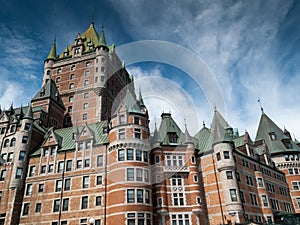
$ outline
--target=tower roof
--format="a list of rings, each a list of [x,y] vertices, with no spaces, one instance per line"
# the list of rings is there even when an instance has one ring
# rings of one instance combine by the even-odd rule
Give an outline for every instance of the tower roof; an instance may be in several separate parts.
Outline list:
[[[99,37],[99,41],[98,45],[101,46],[106,46],[106,43],[104,31],[104,27],[102,25],[102,28],[101,33]]]
[[[94,50],[98,46],[107,46],[103,27],[101,32],[100,35],[99,35],[94,26],[94,23],[92,22],[86,31],[85,30],[82,34],[78,34],[74,42],[66,47],[66,48],[58,57],[59,59],[69,57],[73,56],[72,55],[72,48],[76,43],[76,39],[81,39],[83,46],[83,51],[82,53],[84,54]],[[113,48],[114,47],[110,46],[109,49]]]
[[[261,140],[265,141],[271,154],[273,153],[277,153],[287,151],[292,151],[299,150],[299,149],[295,143],[291,140],[291,138],[286,135],[265,113],[262,113],[256,135],[255,141]],[[283,142],[282,141],[285,140],[289,140],[291,144],[291,148],[287,149]]]
[[[52,79],[48,80],[46,82],[42,87],[37,93],[31,101],[33,102],[47,98],[49,98],[53,100],[59,104],[62,108],[64,108],[64,104],[63,103],[60,95],[55,83]]]
[[[53,44],[48,55],[47,59],[57,60],[55,59],[57,59],[56,54],[56,40],[54,40]]]
[[[216,109],[215,111],[211,126],[211,134],[212,132],[214,142],[223,141],[226,135],[225,130],[226,129],[231,127],[221,114]]]
[[[24,119],[33,119],[33,113],[31,105],[29,105],[26,113],[24,116]]]

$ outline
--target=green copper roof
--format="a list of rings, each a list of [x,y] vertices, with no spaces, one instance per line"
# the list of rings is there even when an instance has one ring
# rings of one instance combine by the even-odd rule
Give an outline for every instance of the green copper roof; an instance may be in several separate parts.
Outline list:
[[[106,46],[106,42],[104,33],[104,29],[102,25],[102,30],[100,35],[99,38],[99,46]]]
[[[262,113],[259,124],[255,140],[257,141],[260,140],[264,140],[269,150],[270,154],[288,151],[299,151],[299,147],[286,135],[284,133],[265,113]],[[283,143],[283,140],[289,140],[291,144],[291,148],[287,149]],[[271,135],[272,135],[274,134],[275,139],[271,139]]]
[[[76,145],[75,146],[74,133],[77,133],[77,128],[80,134],[81,132],[84,127],[84,125],[83,125],[76,128],[75,127],[71,127],[60,129],[54,130],[54,134],[58,142],[59,147],[58,151],[74,150]],[[96,123],[87,125],[89,130],[90,130],[93,135],[94,145],[98,145],[107,143],[108,141],[108,135],[103,133],[104,128],[107,127],[107,121],[103,121]],[[42,154],[41,153],[42,149],[41,145],[35,152],[30,155],[35,156]]]
[[[105,38],[103,26],[100,36],[97,32],[94,26],[94,23],[92,22],[88,29],[83,33],[81,35],[79,34],[76,39],[79,38],[83,39],[82,40],[83,48],[83,54],[88,53],[92,51],[94,51],[97,46],[107,46]],[[75,40],[71,45],[67,46],[65,50],[60,54],[58,58],[67,58],[72,56],[72,47],[76,44]],[[108,47],[110,51],[113,51],[114,49],[114,45]]]
[[[51,59],[56,60],[57,59],[56,52],[56,42],[55,40],[52,46],[48,55],[47,59]]]
[[[64,108],[64,104],[63,103],[60,95],[55,83],[52,79],[48,80],[47,80],[45,84],[42,87],[37,93],[31,101],[32,102],[33,102],[44,99],[49,98],[53,100],[59,104],[62,108]]]
[[[161,117],[162,117],[161,123],[158,132],[158,137],[160,137],[161,141],[161,143],[165,145],[174,144],[182,144],[183,142],[183,133],[179,127],[176,123],[171,116],[171,113],[162,113]],[[172,141],[170,140],[169,139],[169,133],[176,134],[176,142],[172,142],[174,139]]]
[[[196,139],[198,140],[196,144],[196,148],[200,151],[198,152],[201,153],[208,151],[212,149],[213,139],[213,134],[212,134],[210,129],[206,127],[203,127],[195,136]]]

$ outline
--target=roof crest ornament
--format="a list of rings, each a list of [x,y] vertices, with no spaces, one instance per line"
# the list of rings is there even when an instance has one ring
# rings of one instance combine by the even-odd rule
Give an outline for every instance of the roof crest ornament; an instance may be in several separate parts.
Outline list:
[[[262,114],[264,114],[264,110],[263,109],[260,98],[259,97],[257,102],[259,103]]]

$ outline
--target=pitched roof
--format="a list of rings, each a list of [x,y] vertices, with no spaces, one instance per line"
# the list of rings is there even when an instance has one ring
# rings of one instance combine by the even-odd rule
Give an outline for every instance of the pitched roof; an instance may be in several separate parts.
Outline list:
[[[203,153],[212,149],[213,141],[213,136],[210,129],[204,126],[195,136],[196,139],[198,140],[196,144],[196,147],[199,151],[199,153]]]
[[[265,113],[262,113],[256,135],[255,141],[264,140],[266,143],[268,147],[270,153],[276,153],[288,151],[299,151],[299,147],[291,140],[291,138],[286,135]],[[292,146],[291,148],[287,149],[283,143],[282,140],[289,140]],[[272,140],[270,134],[274,134],[276,138]]]
[[[83,54],[96,50],[94,49],[99,46],[103,46],[108,47],[109,50],[113,50],[114,49],[114,45],[110,46],[107,46],[106,43],[104,31],[103,26],[101,31],[100,35],[99,35],[94,26],[94,23],[92,22],[89,27],[84,33],[80,34],[78,34],[76,39],[79,38],[83,39],[82,40],[83,46]],[[73,56],[72,55],[72,46],[76,45],[75,44],[75,40],[73,43],[66,47],[66,48],[58,57],[59,59],[69,57]]]
[[[76,133],[77,132],[73,130],[78,128],[80,134],[85,127],[86,126],[88,126],[88,128],[94,136],[93,141],[94,139],[94,145],[98,145],[103,144],[108,142],[108,135],[104,133],[103,132],[104,128],[107,127],[107,121],[102,121],[94,124],[84,125],[77,127],[71,127],[60,129],[54,130],[55,137],[58,142],[59,147],[58,152],[63,151],[70,150],[74,150],[76,141],[75,140],[74,133]],[[41,154],[42,150],[42,146],[41,146],[30,155],[35,156],[36,156]]]
[[[31,101],[32,102],[38,101],[40,100],[49,98],[53,100],[59,104],[62,108],[65,108],[58,90],[55,83],[51,78],[50,80],[46,80],[46,82],[42,87],[37,93]]]
[[[161,143],[166,145],[173,144],[180,144],[182,143],[183,133],[179,127],[176,123],[171,116],[171,113],[162,113],[161,118],[162,118],[159,129],[158,130],[158,134],[161,140]],[[177,142],[176,143],[172,143],[169,139],[168,133],[175,133],[177,138]]]

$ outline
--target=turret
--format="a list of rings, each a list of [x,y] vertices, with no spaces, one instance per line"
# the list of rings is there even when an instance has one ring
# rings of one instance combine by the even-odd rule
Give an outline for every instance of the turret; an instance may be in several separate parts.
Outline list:
[[[97,95],[101,94],[103,88],[106,88],[106,83],[109,78],[108,63],[109,57],[108,59],[108,54],[109,50],[106,44],[103,25],[102,30],[100,35],[99,37],[98,46],[96,46],[96,50],[95,69],[95,91]]]
[[[48,55],[48,56],[44,62],[44,71],[43,86],[46,82],[47,81],[51,79],[51,77],[54,63],[55,63],[57,59],[56,52],[56,40],[54,40],[53,44]]]
[[[125,96],[112,113],[111,124],[111,128],[109,134],[108,159],[108,171],[110,171],[108,175],[108,194],[107,199],[109,199],[108,204],[108,214],[113,216],[108,217],[108,225],[114,221],[126,221],[126,224],[129,224],[128,213],[139,215],[137,213],[142,212],[143,216],[150,225],[153,209],[151,198],[152,194],[150,176],[150,158],[149,151],[150,149],[148,123],[148,117],[139,106],[134,94],[128,91]]]

